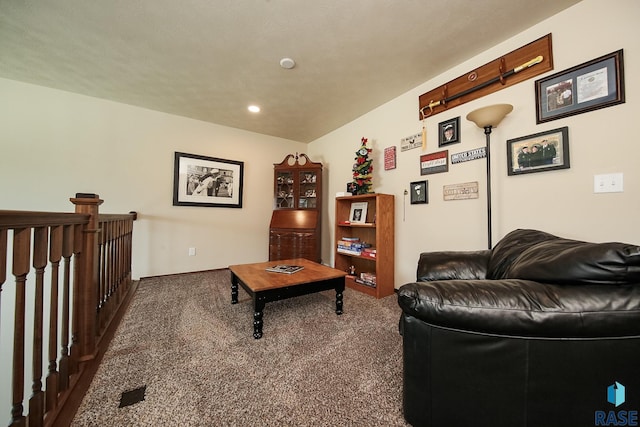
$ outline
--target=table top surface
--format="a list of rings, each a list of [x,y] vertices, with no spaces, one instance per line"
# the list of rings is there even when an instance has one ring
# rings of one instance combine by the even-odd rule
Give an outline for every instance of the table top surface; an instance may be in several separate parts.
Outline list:
[[[298,258],[296,259],[290,259],[248,264],[232,265],[228,267],[241,281],[255,292],[272,289],[280,288],[289,286],[345,277],[348,273],[326,266],[322,265],[306,259]],[[276,265],[298,265],[304,267],[303,269],[294,273],[290,274],[266,271],[265,269]]]

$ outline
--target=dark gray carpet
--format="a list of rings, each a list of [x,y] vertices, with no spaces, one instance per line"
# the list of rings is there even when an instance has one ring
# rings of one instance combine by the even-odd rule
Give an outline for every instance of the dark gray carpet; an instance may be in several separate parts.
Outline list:
[[[344,315],[335,315],[335,291],[329,291],[267,304],[264,313],[264,337],[257,341],[252,336],[253,305],[242,288],[238,305],[230,305],[230,278],[228,270],[217,271],[144,279],[109,348],[72,425],[80,426],[407,426],[402,415],[402,349],[397,327],[400,313],[395,295],[379,300],[349,289],[344,293]],[[120,408],[122,393],[144,387],[144,400]]]

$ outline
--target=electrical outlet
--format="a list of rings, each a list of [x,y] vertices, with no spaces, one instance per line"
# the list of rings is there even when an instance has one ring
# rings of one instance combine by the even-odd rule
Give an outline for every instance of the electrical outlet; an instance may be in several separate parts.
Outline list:
[[[195,256],[196,254],[196,248],[194,247],[190,247],[188,251],[188,255],[191,256]]]
[[[602,193],[619,192],[623,192],[623,173],[614,173],[610,174],[606,174],[594,175],[594,193]]]

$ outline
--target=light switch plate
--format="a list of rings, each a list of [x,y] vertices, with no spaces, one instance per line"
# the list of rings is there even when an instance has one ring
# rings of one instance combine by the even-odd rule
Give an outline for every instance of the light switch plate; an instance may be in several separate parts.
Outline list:
[[[623,173],[614,173],[610,174],[606,174],[594,175],[594,193],[602,193],[619,192],[623,192]]]

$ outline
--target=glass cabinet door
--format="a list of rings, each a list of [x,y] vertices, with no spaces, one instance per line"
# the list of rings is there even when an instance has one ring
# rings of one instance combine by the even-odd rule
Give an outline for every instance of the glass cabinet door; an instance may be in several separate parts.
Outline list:
[[[317,208],[317,202],[317,171],[310,170],[308,171],[300,171],[299,176],[299,193],[298,191],[299,199],[298,208],[302,209],[307,208]]]
[[[294,186],[293,173],[289,171],[282,171],[276,173],[276,204],[277,208],[294,208]]]

